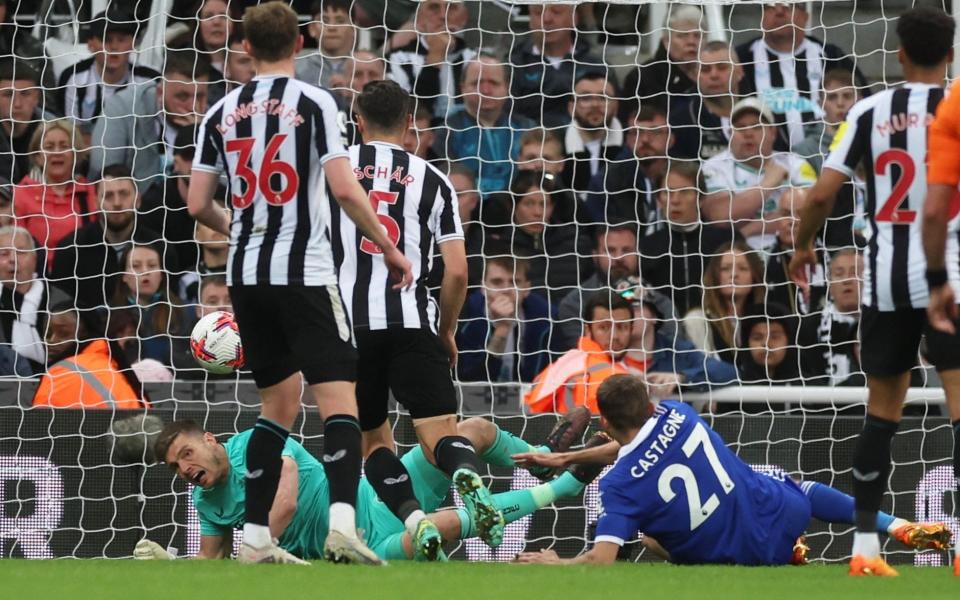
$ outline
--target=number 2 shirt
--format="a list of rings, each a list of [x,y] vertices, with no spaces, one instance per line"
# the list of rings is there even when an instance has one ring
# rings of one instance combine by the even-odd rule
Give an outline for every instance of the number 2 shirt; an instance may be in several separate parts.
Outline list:
[[[611,542],[621,545],[640,531],[658,541],[670,554],[674,563],[722,563],[746,565],[769,565],[786,564],[791,560],[794,542],[805,530],[811,518],[810,503],[799,487],[779,470],[769,474],[757,473],[726,447],[723,441],[692,408],[684,403],[665,401],[657,405],[654,414],[643,426],[635,439],[620,450],[617,461],[600,482],[600,509],[595,542]]]

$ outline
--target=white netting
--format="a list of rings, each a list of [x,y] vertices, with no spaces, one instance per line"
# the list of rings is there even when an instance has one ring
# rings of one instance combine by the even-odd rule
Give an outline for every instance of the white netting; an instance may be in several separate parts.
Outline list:
[[[678,395],[711,412],[717,430],[752,465],[780,465],[795,475],[851,490],[850,463],[865,396],[857,340],[863,188],[846,186],[820,240],[821,264],[811,270],[812,294],[801,294],[785,275],[800,190],[814,182],[838,121],[854,99],[898,82],[896,17],[914,1],[822,2],[772,6],[743,2],[710,2],[701,6],[642,2],[564,3],[331,0],[316,7],[294,0],[307,38],[296,68],[299,78],[331,87],[341,102],[345,138],[354,143],[350,102],[365,82],[388,76],[417,96],[416,124],[407,147],[446,169],[459,193],[470,264],[470,290],[458,331],[463,412],[495,417],[501,425],[536,442],[549,430],[550,418],[524,416],[524,396],[537,373],[576,344],[583,327],[582,308],[596,292],[614,288],[646,303],[624,341],[629,369],[656,372],[661,394]],[[258,401],[253,383],[243,374],[217,379],[193,362],[186,339],[200,313],[230,305],[223,279],[227,243],[190,219],[184,203],[193,151],[193,124],[210,104],[255,74],[241,44],[240,16],[255,1],[39,0],[7,3],[0,31],[0,188],[0,376],[0,499],[0,556],[127,556],[143,533],[195,552],[197,527],[183,485],[121,443],[145,427],[139,420],[112,432],[113,409],[134,408],[148,395],[152,413],[165,421],[189,415],[224,437],[252,424]],[[895,467],[886,506],[908,519],[950,519],[950,435],[932,370],[918,367],[914,375],[917,398],[894,446]],[[556,547],[570,554],[584,547],[595,512],[595,486],[586,497],[511,525],[503,550],[492,553],[470,542],[464,548],[470,558],[508,559],[521,548]],[[730,154],[732,103],[754,94],[774,113],[777,172],[754,172]],[[812,534],[813,555],[836,561],[849,554],[849,527]],[[114,364],[81,376],[49,365],[74,355],[98,347]],[[297,430],[315,453],[322,438],[315,410],[306,410]],[[494,491],[533,484],[528,474],[494,471]],[[728,191],[763,194],[755,209],[743,210]],[[564,408],[563,389],[555,395],[525,408],[544,411]],[[408,419],[401,417],[396,433],[404,448],[414,443]],[[699,213],[693,188],[707,185]]]

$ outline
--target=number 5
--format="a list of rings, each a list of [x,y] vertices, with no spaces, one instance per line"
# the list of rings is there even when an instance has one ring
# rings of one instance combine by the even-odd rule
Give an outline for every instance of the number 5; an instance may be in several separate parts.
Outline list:
[[[382,204],[392,205],[396,204],[399,194],[395,192],[375,190],[371,190],[368,194],[368,199],[380,223],[385,230],[390,241],[396,244],[400,236],[400,229],[398,223],[391,216],[378,213],[379,206]],[[362,251],[372,255],[378,255],[382,254],[381,248],[376,244],[364,236],[361,241],[360,248]]]

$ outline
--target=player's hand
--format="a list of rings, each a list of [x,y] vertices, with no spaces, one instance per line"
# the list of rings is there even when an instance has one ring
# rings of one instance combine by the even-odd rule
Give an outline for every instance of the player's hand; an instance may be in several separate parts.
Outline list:
[[[134,551],[134,559],[141,560],[173,560],[176,558],[160,545],[148,539],[142,539],[136,545]]]
[[[808,277],[808,267],[816,265],[817,261],[816,253],[812,247],[802,248],[797,247],[790,261],[788,268],[788,275],[791,279],[801,290],[807,303],[809,304],[810,298],[810,285]]]
[[[952,286],[948,283],[931,289],[929,303],[927,309],[928,319],[931,325],[934,329],[951,335],[956,334],[956,328],[955,323],[958,318],[958,308]]]
[[[448,332],[439,336],[441,343],[446,351],[451,369],[455,369],[457,365],[458,355],[458,348],[456,342],[454,332]]]
[[[546,453],[528,452],[526,453],[518,453],[511,456],[517,466],[524,468],[536,467],[561,468],[567,467],[569,463],[566,453]]]
[[[392,278],[399,283],[392,286],[393,290],[408,289],[413,282],[412,266],[410,262],[400,250],[393,246],[383,252],[384,261]]]
[[[524,552],[517,555],[516,562],[524,564],[561,564],[561,559],[554,550],[542,550],[538,552]]]

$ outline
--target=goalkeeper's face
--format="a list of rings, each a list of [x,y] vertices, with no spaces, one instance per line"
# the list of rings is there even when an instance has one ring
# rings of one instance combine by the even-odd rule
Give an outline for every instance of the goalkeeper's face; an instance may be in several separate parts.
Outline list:
[[[223,448],[212,434],[207,432],[204,433],[181,433],[171,442],[163,461],[182,479],[188,483],[208,489],[220,483],[228,475],[229,465]]]

